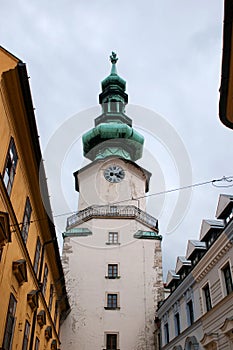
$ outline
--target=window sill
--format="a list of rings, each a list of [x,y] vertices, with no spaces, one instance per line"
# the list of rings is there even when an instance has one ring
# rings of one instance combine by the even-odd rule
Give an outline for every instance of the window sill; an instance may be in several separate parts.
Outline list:
[[[122,277],[120,276],[105,276],[106,279],[119,279]]]
[[[120,310],[120,307],[104,307],[105,310]]]
[[[109,245],[120,245],[122,243],[115,243],[107,242],[104,244]]]

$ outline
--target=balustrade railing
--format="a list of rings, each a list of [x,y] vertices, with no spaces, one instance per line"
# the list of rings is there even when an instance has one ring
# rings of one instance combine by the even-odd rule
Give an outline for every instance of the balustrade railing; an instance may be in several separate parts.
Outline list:
[[[67,219],[67,229],[71,228],[78,224],[91,218],[103,217],[116,218],[133,218],[141,222],[154,229],[158,229],[158,220],[149,214],[143,211],[135,206],[131,205],[124,206],[106,205],[102,205],[98,206],[91,206],[85,209],[74,214]]]

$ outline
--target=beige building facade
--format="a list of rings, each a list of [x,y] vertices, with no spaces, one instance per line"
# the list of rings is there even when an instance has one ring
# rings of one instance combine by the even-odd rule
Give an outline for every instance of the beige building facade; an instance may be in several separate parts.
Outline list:
[[[159,307],[158,314],[161,324],[157,332],[161,340],[161,349],[175,349],[232,349],[233,343],[233,277],[233,197],[228,195],[220,195],[216,213],[217,220],[203,220],[200,233],[199,241],[191,239],[188,243],[185,257],[178,257],[175,270],[168,272],[167,281],[167,287],[171,292],[168,298]]]

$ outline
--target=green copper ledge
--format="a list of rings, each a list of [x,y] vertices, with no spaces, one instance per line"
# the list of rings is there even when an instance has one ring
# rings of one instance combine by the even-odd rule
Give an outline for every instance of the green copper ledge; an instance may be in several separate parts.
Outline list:
[[[62,233],[63,239],[67,237],[82,237],[92,235],[92,232],[87,228],[74,228],[67,230],[68,231]]]
[[[158,240],[162,240],[162,236],[157,234],[156,232],[150,231],[145,231],[139,230],[134,234],[134,238],[141,239],[149,239]]]
[[[116,148],[116,147],[126,151],[127,154],[130,154],[130,158],[127,156],[128,159],[135,161],[141,158],[142,154],[144,141],[144,137],[136,131],[131,127],[126,124],[113,122],[111,123],[102,123],[97,126],[86,133],[82,136],[83,144],[84,156],[94,161],[98,153],[98,157],[99,159],[100,149],[103,153],[105,149]]]

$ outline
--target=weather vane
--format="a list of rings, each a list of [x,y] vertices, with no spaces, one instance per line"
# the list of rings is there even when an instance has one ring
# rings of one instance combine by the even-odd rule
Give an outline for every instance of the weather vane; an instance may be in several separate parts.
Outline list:
[[[112,64],[116,64],[118,60],[117,56],[118,55],[114,52],[113,51],[110,57],[111,62]]]

